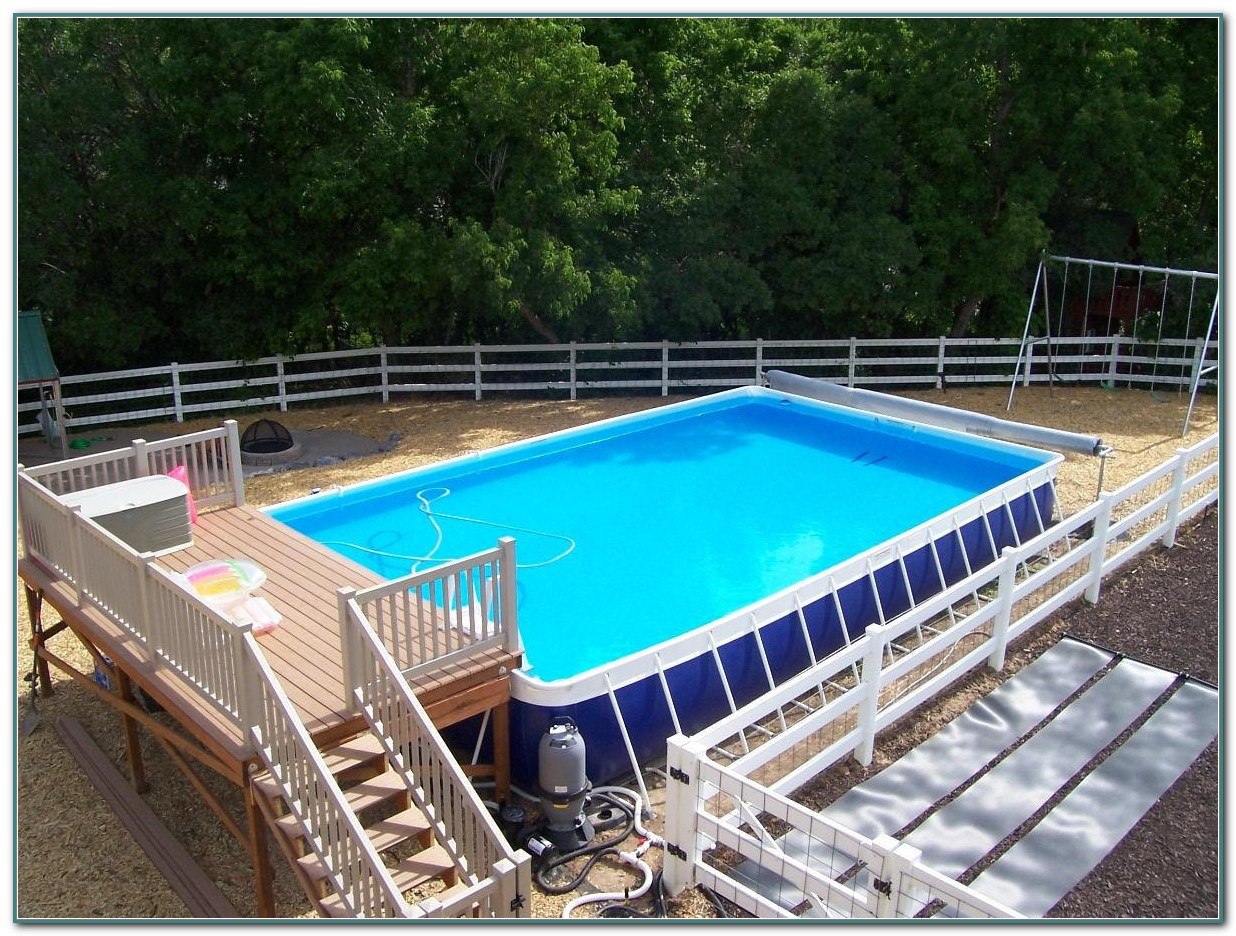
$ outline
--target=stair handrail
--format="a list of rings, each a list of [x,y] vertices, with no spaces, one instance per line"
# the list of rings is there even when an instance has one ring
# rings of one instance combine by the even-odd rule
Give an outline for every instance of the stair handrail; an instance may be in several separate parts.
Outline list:
[[[414,804],[424,813],[462,878],[470,885],[482,884],[482,876],[504,859],[516,867],[519,894],[528,894],[531,858],[525,851],[512,849],[372,626],[350,590],[342,589],[340,597],[347,701],[361,712],[380,741],[394,771],[403,778]],[[522,901],[509,909],[514,916],[522,907]]]
[[[327,880],[354,916],[408,917],[411,909],[338,784],[250,630],[244,634],[246,668],[242,714],[251,741],[305,835],[305,841],[328,871]]]

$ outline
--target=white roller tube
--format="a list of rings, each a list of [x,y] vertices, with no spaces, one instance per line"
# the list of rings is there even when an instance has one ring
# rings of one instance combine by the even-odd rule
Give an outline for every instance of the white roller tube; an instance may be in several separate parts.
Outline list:
[[[1100,438],[1071,432],[1021,423],[931,403],[907,399],[883,393],[854,388],[778,370],[769,370],[765,375],[769,388],[827,402],[925,424],[1037,446],[1095,456],[1103,455],[1105,448]]]

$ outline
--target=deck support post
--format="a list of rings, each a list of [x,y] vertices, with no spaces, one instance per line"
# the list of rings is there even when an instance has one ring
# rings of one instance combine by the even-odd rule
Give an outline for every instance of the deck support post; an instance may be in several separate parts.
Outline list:
[[[492,708],[490,721],[492,727],[495,794],[499,803],[510,802],[510,754],[509,731],[509,702],[502,702]]]
[[[36,688],[45,696],[51,696],[53,692],[48,661],[40,652],[45,643],[45,637],[42,624],[43,590],[25,585],[25,592],[31,627],[31,646],[34,656],[38,682]]]
[[[133,717],[123,710],[118,710],[121,718],[130,773],[130,779],[136,793],[145,793],[148,787],[141,750],[138,724]],[[122,699],[132,705],[138,705],[130,678],[118,665],[113,668],[117,685],[117,691]]]
[[[265,821],[260,809],[252,783],[252,772],[247,772],[243,786],[246,817],[249,831],[248,844],[253,872],[255,893],[257,908],[257,916],[270,918],[276,916],[276,907],[273,882],[273,873],[266,841],[265,828]]]

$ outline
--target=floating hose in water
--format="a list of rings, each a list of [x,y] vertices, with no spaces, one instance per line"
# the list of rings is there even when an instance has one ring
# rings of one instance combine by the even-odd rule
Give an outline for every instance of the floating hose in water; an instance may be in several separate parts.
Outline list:
[[[436,534],[435,543],[425,556],[385,551],[353,543],[340,541],[322,541],[324,545],[339,546],[375,555],[413,562],[409,572],[416,572],[421,564],[427,562],[445,563],[459,560],[438,557],[437,553],[443,544],[444,532],[437,521],[437,517],[493,527],[502,530],[533,535],[565,542],[567,547],[550,559],[532,563],[516,562],[516,569],[529,569],[551,565],[566,557],[576,548],[576,541],[570,536],[460,515],[444,513],[433,509],[432,504],[449,496],[451,492],[447,487],[429,487],[416,492],[415,496],[419,503],[419,510],[426,515]]]

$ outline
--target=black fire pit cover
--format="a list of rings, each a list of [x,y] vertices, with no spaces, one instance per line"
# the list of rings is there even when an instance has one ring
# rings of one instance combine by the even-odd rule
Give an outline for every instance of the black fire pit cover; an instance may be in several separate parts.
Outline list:
[[[283,451],[292,447],[293,443],[290,431],[280,423],[269,419],[260,419],[249,425],[241,435],[240,446],[242,452],[263,454]]]

